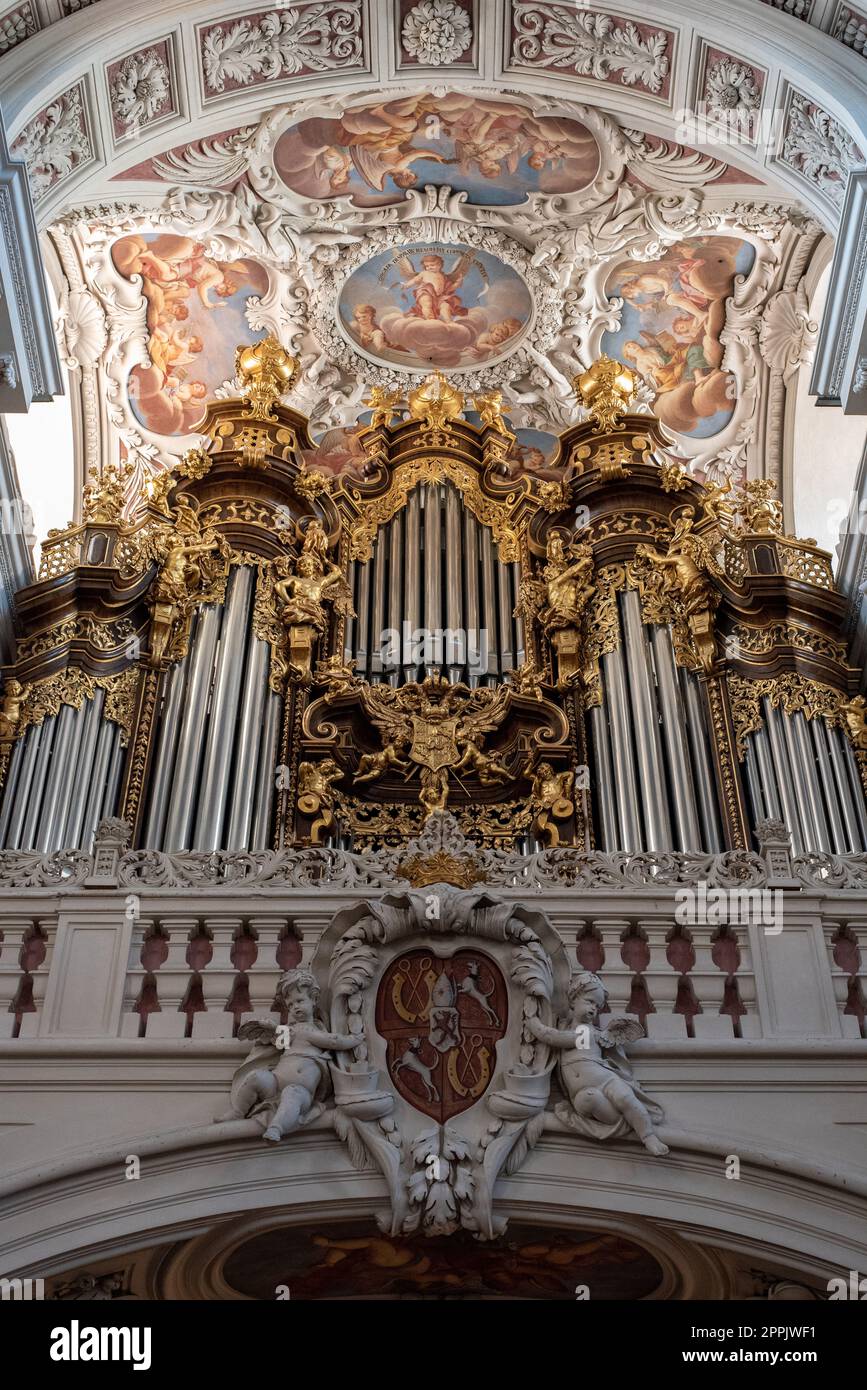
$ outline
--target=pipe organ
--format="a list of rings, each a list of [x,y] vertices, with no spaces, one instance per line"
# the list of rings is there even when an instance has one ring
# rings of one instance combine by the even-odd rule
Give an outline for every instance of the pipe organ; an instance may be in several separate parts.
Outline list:
[[[604,358],[574,383],[586,417],[562,434],[559,482],[514,472],[509,459],[514,436],[496,395],[474,399],[479,425],[468,422],[458,386],[436,373],[402,398],[374,387],[362,469],[328,477],[307,468],[308,422],[280,401],[296,365],[272,338],[239,353],[240,398],[210,403],[200,429],[206,441],[132,500],[124,467],[109,468],[85,490],[82,521],[46,541],[39,581],[20,593],[17,661],[2,674],[0,849],[41,853],[88,850],[100,820],[120,818],[139,848],[212,854],[275,849],[295,843],[363,848],[410,841],[433,816],[451,815],[475,841],[533,851],[557,845],[631,852],[711,852],[753,846],[757,824],[782,821],[798,854],[867,850],[865,706],[840,636],[845,610],[823,551],[783,534],[779,504],[763,479],[724,487],[698,482],[674,459],[658,421],[632,411],[632,373]]]

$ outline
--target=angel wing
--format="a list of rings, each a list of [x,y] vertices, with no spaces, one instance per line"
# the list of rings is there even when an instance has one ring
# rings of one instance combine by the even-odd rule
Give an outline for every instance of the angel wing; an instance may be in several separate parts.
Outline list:
[[[277,1023],[269,1020],[253,1019],[241,1025],[238,1031],[239,1039],[252,1042],[262,1046],[276,1046],[277,1032]]]
[[[523,610],[530,615],[535,615],[541,609],[547,598],[546,584],[538,580],[523,578],[520,583],[519,592],[519,604],[515,614],[520,616],[519,610]]]
[[[709,545],[702,537],[691,535],[684,548],[694,561],[705,569],[717,579],[726,579],[726,574],[717,562]]]
[[[474,690],[466,706],[458,730],[458,740],[472,734],[484,735],[493,732],[504,719],[511,701],[511,687],[479,687]]]
[[[625,1016],[617,1016],[610,1019],[607,1027],[604,1032],[600,1032],[598,1036],[601,1045],[605,1048],[619,1047],[643,1037],[645,1031],[641,1023],[636,1019]]]
[[[404,279],[411,279],[416,273],[415,268],[408,256],[403,256],[396,259],[394,263],[396,265]]]
[[[342,573],[335,567],[323,591],[323,596],[330,600],[337,612],[348,617],[355,617],[355,612],[352,601],[352,590]]]
[[[454,269],[450,271],[448,277],[451,287],[455,288],[460,285],[474,263],[475,255],[473,252],[465,252],[458,261]]]
[[[410,740],[412,733],[412,724],[409,715],[396,704],[398,689],[389,685],[362,686],[362,702],[365,713],[383,737],[383,743],[399,744]]]

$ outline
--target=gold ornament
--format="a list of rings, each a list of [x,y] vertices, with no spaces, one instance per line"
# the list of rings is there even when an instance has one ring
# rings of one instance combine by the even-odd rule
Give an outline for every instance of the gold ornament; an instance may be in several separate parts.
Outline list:
[[[252,345],[239,345],[235,357],[235,373],[241,383],[244,403],[248,405],[247,417],[274,422],[277,418],[273,407],[296,381],[299,371],[299,360],[285,350],[275,337],[269,336]]]
[[[686,624],[699,664],[709,672],[716,661],[716,640],[713,628],[713,617],[721,597],[708,578],[708,574],[723,579],[724,573],[716,561],[706,541],[694,533],[695,508],[691,505],[683,508],[675,522],[674,532],[665,555],[644,543],[635,548],[636,562],[629,569],[644,592],[645,604],[650,606],[650,614],[645,607],[645,620],[666,621],[665,609],[668,605],[674,624]],[[649,562],[655,574],[648,580],[641,561]],[[674,644],[678,647],[678,633]]]
[[[321,844],[324,837],[335,827],[334,806],[336,797],[332,785],[343,777],[343,771],[332,758],[326,758],[317,764],[307,761],[300,763],[298,770],[298,783],[297,808],[304,816],[315,817],[310,831],[310,843]]]
[[[437,371],[427,378],[416,388],[408,394],[407,401],[411,419],[422,421],[422,430],[438,435],[450,429],[450,422],[460,417],[464,406],[464,397],[456,387],[452,386],[441,372]]]
[[[294,571],[274,584],[274,593],[278,616],[286,631],[290,676],[301,683],[308,684],[312,681],[312,656],[316,640],[326,634],[328,627],[328,605],[333,605],[338,612],[346,616],[354,616],[351,591],[340,568],[327,560],[328,542],[320,523],[314,518],[307,527],[301,552],[294,564]]]
[[[513,440],[515,436],[508,427],[503,417],[503,402],[502,391],[493,391],[486,394],[481,394],[473,397],[473,404],[480,417],[482,427],[487,427]]]
[[[389,392],[382,386],[372,386],[368,397],[364,399],[363,404],[372,409],[372,417],[368,428],[375,429],[382,427],[390,427],[393,419],[399,412],[402,395],[400,391],[396,389]]]
[[[559,830],[553,822],[569,819],[574,813],[574,772],[567,770],[556,773],[552,765],[545,760],[534,767],[535,754],[529,759],[523,774],[532,780],[532,786],[526,819],[535,838],[547,846],[557,846],[560,842]]]
[[[599,432],[609,432],[615,427],[616,421],[626,413],[635,396],[637,380],[635,375],[626,365],[603,354],[587,371],[573,377],[573,387],[589,414]]]

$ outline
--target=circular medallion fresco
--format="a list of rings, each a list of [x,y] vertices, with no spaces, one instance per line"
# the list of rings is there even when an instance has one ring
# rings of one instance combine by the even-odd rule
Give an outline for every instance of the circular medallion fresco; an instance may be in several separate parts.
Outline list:
[[[451,244],[428,245],[417,243],[382,252],[354,270],[339,293],[337,308],[341,329],[354,348],[375,361],[413,371],[429,371],[433,368],[469,369],[499,361],[514,350],[526,333],[533,319],[533,304],[529,290],[518,272],[488,251]]]

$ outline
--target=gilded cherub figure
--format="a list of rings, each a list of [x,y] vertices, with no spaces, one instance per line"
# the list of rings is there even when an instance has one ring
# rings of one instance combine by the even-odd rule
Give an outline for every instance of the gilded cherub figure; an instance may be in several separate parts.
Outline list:
[[[574,772],[568,769],[557,773],[549,762],[544,761],[534,766],[534,755],[530,756],[522,774],[533,781],[527,810],[532,819],[532,834],[549,847],[560,844],[559,830],[553,821],[566,819],[574,813],[573,797],[575,778]]]
[[[332,785],[343,777],[343,770],[330,756],[317,763],[306,761],[301,762],[298,769],[297,807],[305,816],[314,817],[310,833],[311,844],[321,844],[324,837],[336,826],[333,812],[335,797]]]
[[[463,771],[473,771],[483,786],[490,786],[502,781],[509,781],[511,776],[508,770],[498,759],[495,754],[486,754],[482,752],[483,736],[479,731],[471,731],[466,738],[466,743],[460,759],[453,767],[453,772],[458,775]]]
[[[218,1117],[218,1122],[247,1117],[261,1118],[266,1124],[262,1138],[275,1144],[297,1129],[309,1124],[323,1112],[325,1099],[330,1089],[329,1054],[334,1051],[346,1051],[358,1047],[360,1039],[356,1036],[329,1032],[318,1010],[319,987],[312,973],[303,969],[292,969],[281,975],[276,996],[286,1010],[287,1023],[281,1026],[270,1020],[253,1020],[241,1026],[238,1037],[255,1042],[254,1049],[233,1080],[230,1111]]]
[[[610,1018],[604,1031],[595,1026],[607,1005],[607,991],[598,976],[587,970],[573,976],[568,993],[570,1015],[560,1028],[547,1027],[534,1017],[527,1018],[527,1027],[541,1041],[560,1050],[559,1077],[570,1102],[555,1106],[559,1118],[586,1136],[600,1140],[620,1138],[633,1131],[651,1154],[662,1156],[670,1151],[656,1133],[653,1126],[664,1118],[661,1108],[647,1096],[635,1080],[623,1049],[625,1044],[643,1035],[644,1031],[638,1020],[623,1015]]]
[[[333,604],[338,612],[353,616],[351,591],[340,568],[327,559],[327,538],[319,523],[313,520],[307,528],[301,552],[296,561],[294,572],[274,584],[274,593],[281,621],[288,630],[289,642],[290,671],[302,684],[312,681],[312,656],[315,641],[326,634],[328,627],[327,604]]]
[[[397,390],[388,391],[385,387],[373,385],[370,389],[369,395],[364,399],[363,404],[371,409],[372,413],[369,427],[372,429],[382,427],[390,427],[394,416],[400,413],[400,406],[402,399],[401,391]]]
[[[852,744],[856,750],[867,750],[867,703],[864,696],[860,695],[840,706]]]
[[[2,700],[0,704],[0,743],[11,743],[16,739],[21,716],[21,708],[24,696],[24,689],[21,683],[15,678],[10,678],[5,684]]]

